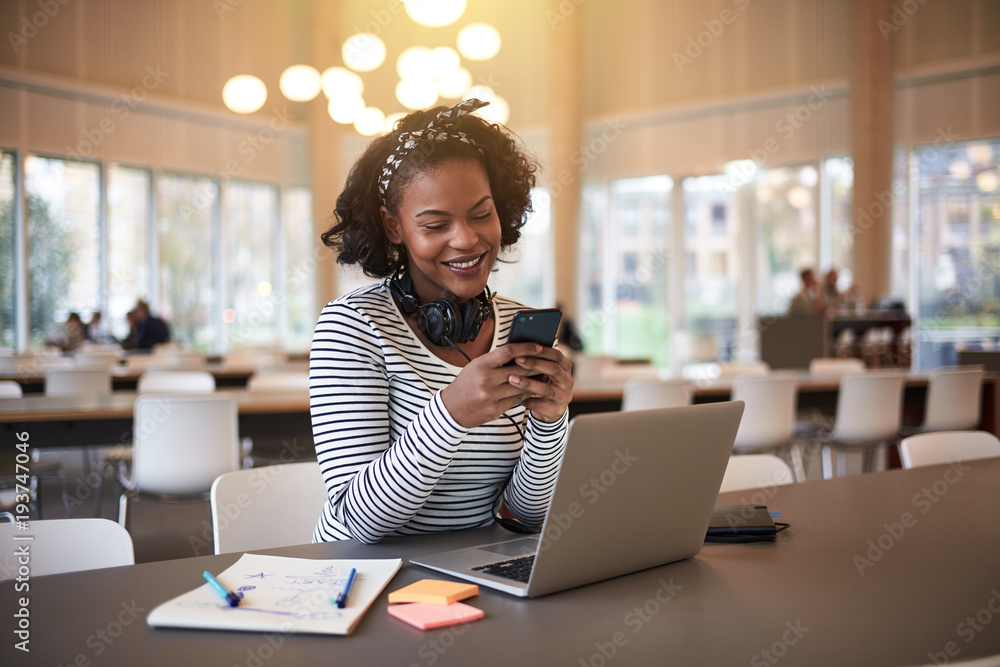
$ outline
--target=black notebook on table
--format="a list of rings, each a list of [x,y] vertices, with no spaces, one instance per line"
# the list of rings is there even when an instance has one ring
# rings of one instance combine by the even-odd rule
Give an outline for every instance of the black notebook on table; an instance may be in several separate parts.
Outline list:
[[[779,525],[775,523],[766,505],[729,505],[715,507],[707,531],[706,542],[717,542],[773,540],[779,530]],[[783,529],[788,524],[781,524]]]

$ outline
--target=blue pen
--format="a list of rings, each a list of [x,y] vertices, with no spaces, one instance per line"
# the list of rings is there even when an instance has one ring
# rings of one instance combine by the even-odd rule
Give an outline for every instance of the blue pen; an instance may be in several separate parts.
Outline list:
[[[338,608],[344,608],[346,604],[349,595],[351,591],[356,574],[356,569],[352,568],[349,574],[343,590],[338,596],[336,600],[336,604]]]
[[[236,594],[227,590],[209,571],[204,571],[203,576],[212,588],[222,597],[228,602],[231,607],[235,607],[239,605],[240,599]]]

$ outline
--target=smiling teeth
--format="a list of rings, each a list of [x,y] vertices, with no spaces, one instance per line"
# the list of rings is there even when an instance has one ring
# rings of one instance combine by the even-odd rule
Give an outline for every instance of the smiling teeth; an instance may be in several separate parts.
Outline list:
[[[474,267],[478,262],[480,258],[477,259],[466,262],[448,262],[449,266],[462,269]]]

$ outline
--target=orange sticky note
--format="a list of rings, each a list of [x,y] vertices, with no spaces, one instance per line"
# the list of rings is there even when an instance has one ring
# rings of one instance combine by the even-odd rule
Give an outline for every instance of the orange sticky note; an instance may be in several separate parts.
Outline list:
[[[387,607],[389,614],[422,630],[428,630],[478,620],[484,616],[484,611],[460,602],[445,605],[431,603],[415,602],[417,603],[393,605]]]
[[[474,596],[478,595],[478,586],[474,584],[461,583],[429,579],[423,579],[389,594],[388,599],[389,603],[415,603],[419,602],[446,605]]]

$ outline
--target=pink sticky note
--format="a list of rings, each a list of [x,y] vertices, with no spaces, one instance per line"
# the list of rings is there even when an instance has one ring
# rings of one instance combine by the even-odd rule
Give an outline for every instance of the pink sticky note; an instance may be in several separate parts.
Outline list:
[[[387,609],[391,615],[422,630],[428,630],[478,620],[484,616],[484,612],[477,608],[458,602],[446,605],[431,603],[416,602],[416,603],[390,605]]]

